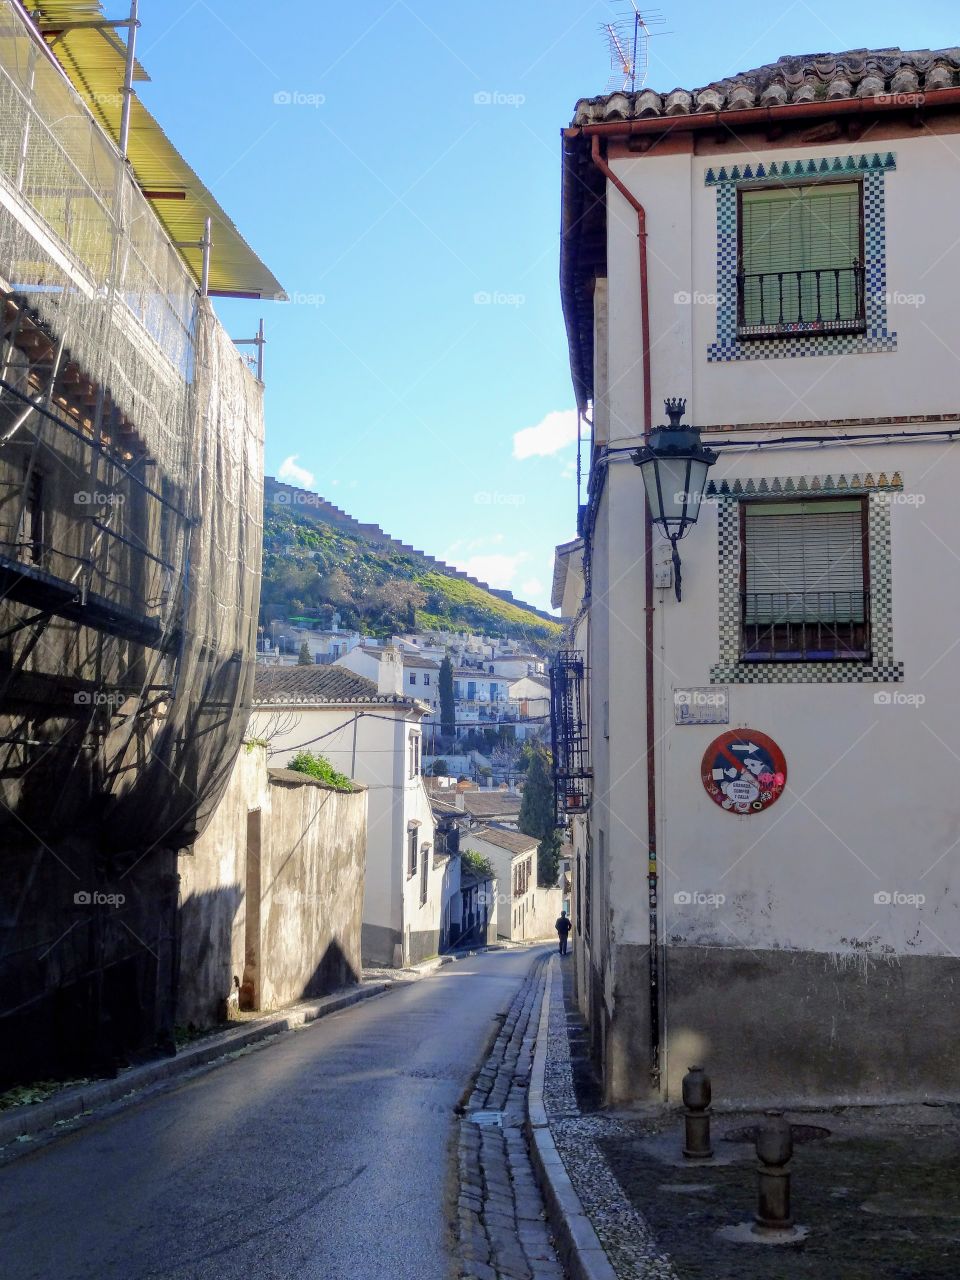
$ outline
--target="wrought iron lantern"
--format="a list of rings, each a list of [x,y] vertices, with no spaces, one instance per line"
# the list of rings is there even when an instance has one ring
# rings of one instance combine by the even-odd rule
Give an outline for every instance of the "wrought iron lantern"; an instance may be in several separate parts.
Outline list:
[[[676,599],[681,600],[681,567],[677,543],[696,522],[702,500],[708,469],[717,461],[717,452],[703,446],[698,428],[680,424],[686,409],[686,401],[680,397],[664,401],[670,425],[659,426],[651,432],[648,443],[631,454],[632,461],[641,469],[653,521],[671,543]]]

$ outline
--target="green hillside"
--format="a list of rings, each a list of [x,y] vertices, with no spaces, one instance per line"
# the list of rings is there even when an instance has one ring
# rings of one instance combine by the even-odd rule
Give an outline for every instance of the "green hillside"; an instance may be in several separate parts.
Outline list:
[[[328,625],[336,609],[343,627],[382,637],[401,631],[477,631],[527,641],[541,650],[556,645],[561,629],[559,624],[429,564],[423,557],[397,549],[397,544],[375,545],[358,533],[336,527],[316,511],[268,500],[265,505],[263,580],[261,598],[261,622],[296,618]]]

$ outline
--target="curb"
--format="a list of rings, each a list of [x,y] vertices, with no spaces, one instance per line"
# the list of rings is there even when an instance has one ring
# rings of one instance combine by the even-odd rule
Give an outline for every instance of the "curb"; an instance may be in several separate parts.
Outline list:
[[[177,1053],[175,1057],[151,1062],[125,1071],[115,1079],[102,1080],[68,1089],[44,1102],[15,1108],[0,1117],[0,1148],[21,1138],[28,1138],[59,1123],[74,1119],[84,1113],[118,1100],[158,1082],[178,1077],[272,1036],[309,1024],[388,990],[394,983],[377,981],[304,1003],[278,1015],[268,1015],[237,1028],[213,1035]]]
[[[532,1161],[543,1195],[549,1221],[554,1233],[558,1253],[573,1280],[618,1280],[616,1275],[573,1186],[551,1134],[543,1100],[552,987],[557,961],[556,955],[548,962],[540,1012],[540,1018],[527,1098],[527,1131]]]

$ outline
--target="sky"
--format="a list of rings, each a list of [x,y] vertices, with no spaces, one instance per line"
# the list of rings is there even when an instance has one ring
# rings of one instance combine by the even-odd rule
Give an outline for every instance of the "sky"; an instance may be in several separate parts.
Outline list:
[[[265,360],[266,470],[319,493],[357,517],[543,607],[548,607],[554,545],[574,536],[576,515],[576,420],[558,286],[560,137],[578,98],[606,91],[611,69],[602,25],[623,15],[620,0],[485,0],[471,5],[443,0],[371,0],[359,5],[316,0],[290,6],[251,0],[141,0],[137,53],[152,79],[137,91],[287,291],[291,302],[218,301],[218,311],[232,337],[250,337],[263,315],[268,342]],[[944,47],[960,43],[955,0],[849,2],[664,0],[650,49],[647,85],[658,90],[696,86],[794,54],[868,47]]]

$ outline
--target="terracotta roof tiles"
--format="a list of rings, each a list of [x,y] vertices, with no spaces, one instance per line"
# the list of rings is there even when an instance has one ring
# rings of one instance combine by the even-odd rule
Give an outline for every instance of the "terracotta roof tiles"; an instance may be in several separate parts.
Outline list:
[[[696,90],[676,89],[664,94],[645,88],[636,93],[620,92],[578,101],[573,123],[578,126],[625,120],[762,108],[822,100],[875,97],[887,94],[912,95],[960,86],[960,47],[903,51],[897,48],[783,56],[774,63],[733,75]]]

